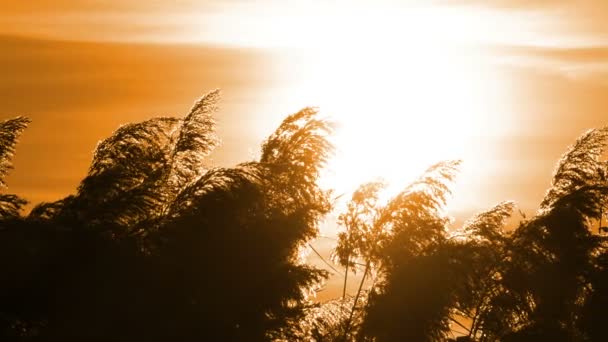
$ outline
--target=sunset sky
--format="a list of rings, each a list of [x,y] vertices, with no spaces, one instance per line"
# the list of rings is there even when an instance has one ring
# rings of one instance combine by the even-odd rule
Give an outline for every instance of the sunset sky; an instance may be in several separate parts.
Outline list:
[[[404,184],[431,163],[446,158],[463,158],[465,163],[455,190],[453,213],[457,219],[506,199],[514,199],[524,212],[534,211],[548,184],[556,160],[582,131],[608,124],[608,1],[602,1],[514,1],[500,0],[424,1],[201,1],[3,0],[0,5],[0,120],[24,114],[34,120],[18,146],[14,171],[8,181],[10,191],[26,197],[32,202],[51,201],[74,192],[79,180],[85,175],[97,141],[110,135],[119,125],[156,116],[185,114],[195,99],[218,86],[223,92],[222,110],[217,114],[222,145],[213,156],[214,165],[227,166],[256,157],[261,140],[276,127],[283,117],[307,105],[319,106],[323,113],[338,122],[337,151],[324,180],[343,194],[363,181],[381,176],[396,184]]]

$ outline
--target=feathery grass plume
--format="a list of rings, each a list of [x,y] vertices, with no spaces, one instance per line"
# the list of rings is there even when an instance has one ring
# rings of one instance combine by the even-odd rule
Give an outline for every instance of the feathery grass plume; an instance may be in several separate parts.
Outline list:
[[[100,143],[95,152],[88,176],[80,184],[75,200],[76,210],[86,217],[86,222],[94,224],[108,224],[123,227],[133,227],[138,223],[149,218],[150,212],[164,204],[164,197],[168,194],[159,192],[158,189],[163,188],[166,175],[171,167],[169,157],[171,150],[172,134],[179,124],[179,119],[173,118],[156,118],[139,123],[126,125],[120,128],[110,137]]]
[[[346,268],[351,268],[355,271],[353,260],[360,258],[367,260],[377,256],[377,251],[373,251],[379,246],[378,242],[382,239],[382,231],[378,231],[375,220],[377,220],[380,208],[378,203],[380,191],[386,187],[386,183],[379,181],[363,183],[353,194],[350,201],[347,204],[346,212],[342,213],[338,216],[338,224],[346,229],[338,234],[338,241],[333,254],[333,258]]]
[[[474,339],[489,338],[494,331],[499,331],[501,326],[513,326],[513,316],[501,311],[501,305],[500,301],[506,298],[499,295],[502,290],[501,284],[503,268],[509,257],[506,249],[511,235],[504,231],[506,223],[511,216],[515,207],[515,203],[511,201],[504,201],[487,210],[475,215],[464,223],[462,227],[455,232],[452,237],[461,252],[455,260],[461,265],[467,265],[457,276],[458,281],[455,285],[456,290],[454,294],[456,298],[452,311],[452,320],[461,324],[468,332],[468,337]],[[466,317],[465,325],[459,322],[463,320],[458,317]]]
[[[604,127],[599,129],[593,129],[589,130],[579,137],[576,141],[561,158],[557,164],[555,169],[550,187],[541,203],[540,208],[541,212],[547,210],[551,207],[561,198],[566,195],[571,194],[582,187],[601,182],[605,183],[606,165],[600,159],[608,141],[608,127]]]
[[[461,160],[443,161],[429,167],[423,174],[423,175],[409,185],[401,192],[390,201],[386,207],[386,219],[397,218],[401,212],[406,213],[412,209],[421,210],[425,210],[430,214],[441,214],[447,202],[448,197],[451,193],[451,184],[457,173]]]
[[[177,138],[172,151],[172,168],[169,183],[173,186],[180,188],[193,181],[206,172],[203,163],[205,159],[215,148],[219,144],[219,140],[215,133],[215,121],[214,116],[218,109],[218,103],[220,99],[220,91],[217,89],[202,97],[199,101],[197,101],[187,116],[181,120]]]
[[[219,90],[215,90],[202,97],[184,118],[164,117],[155,118],[139,123],[124,125],[111,136],[98,144],[87,176],[80,184],[77,195],[68,201],[61,202],[66,210],[59,210],[58,205],[52,205],[53,211],[65,216],[72,216],[72,220],[85,222],[89,225],[113,229],[120,234],[141,233],[145,234],[155,226],[171,205],[180,192],[190,183],[206,172],[203,161],[218,144],[218,140],[215,134],[215,122],[213,118],[219,98]],[[33,212],[35,214],[44,210],[40,209]]]
[[[31,121],[25,117],[17,117],[13,119],[6,120],[0,123],[0,186],[6,187],[5,178],[13,167],[12,163],[12,159],[14,155],[16,145],[19,137]]]
[[[463,254],[459,246],[450,242],[447,235],[447,226],[449,219],[445,213],[445,206],[450,191],[450,185],[457,172],[460,161],[445,161],[432,166],[419,178],[390,200],[386,206],[380,210],[380,214],[375,224],[386,232],[377,256],[380,277],[376,285],[370,292],[359,334],[382,341],[387,340],[404,340],[429,341],[443,338],[449,330],[450,311],[457,299],[457,286],[460,281],[458,275],[465,267],[457,256]]]
[[[333,132],[333,124],[329,121],[317,118],[318,110],[314,108],[305,108],[300,111],[287,117],[272,135],[267,138],[263,144],[261,154],[260,163],[270,164],[279,169],[290,168],[297,170],[306,182],[310,182],[318,177],[320,169],[324,166],[333,147],[326,137]]]
[[[34,221],[53,221],[57,220],[61,217],[62,211],[66,206],[70,205],[70,202],[74,200],[75,195],[71,195],[62,199],[52,202],[43,202],[36,205],[31,211],[27,218]]]
[[[346,211],[338,216],[338,224],[346,229],[338,234],[338,243],[333,252],[333,256],[345,269],[342,298],[346,299],[346,288],[349,268],[356,272],[355,260],[361,258],[365,264],[364,272],[358,289],[353,301],[350,313],[343,323],[343,339],[348,339],[351,333],[354,318],[361,315],[355,316],[359,299],[363,292],[363,285],[368,274],[374,271],[374,264],[377,260],[378,250],[385,233],[376,223],[381,209],[378,203],[380,191],[387,186],[381,180],[362,184],[353,194],[351,200],[347,205]],[[354,321],[356,327],[361,320]]]
[[[404,255],[419,255],[428,246],[439,242],[446,237],[446,227],[450,220],[445,214],[445,207],[448,197],[451,193],[450,185],[456,175],[461,161],[454,161],[444,161],[436,164],[427,169],[423,175],[390,200],[381,213],[378,224],[384,227],[383,230],[391,231],[392,236],[387,242],[386,248],[383,252],[390,256],[394,255],[400,258]]]
[[[597,214],[598,203],[597,196],[582,186],[563,196],[554,203],[551,208],[544,210],[528,221],[524,221],[514,232],[508,244],[509,262],[503,267],[502,278],[504,289],[499,295],[503,298],[509,298],[511,302],[502,300],[502,306],[493,308],[494,311],[503,311],[514,322],[508,335],[511,340],[518,340],[526,338],[551,338],[557,334],[571,340],[582,334],[577,329],[579,312],[590,290],[589,279],[594,273],[596,256],[606,252],[602,237],[593,235],[589,229],[587,213]],[[604,186],[603,193],[607,190]]]
[[[23,290],[18,298],[41,298],[40,316],[30,320],[38,322],[47,318],[48,327],[41,335],[51,340],[67,336],[100,336],[173,339],[263,340],[271,331],[278,331],[297,321],[311,305],[308,295],[327,277],[327,272],[302,263],[298,252],[318,234],[318,222],[331,208],[329,193],[318,186],[317,177],[331,150],[327,137],[331,130],[331,124],[317,117],[316,110],[306,109],[290,116],[264,144],[262,160],[241,164],[235,167],[205,170],[201,161],[216,144],[211,116],[218,93],[213,92],[198,103],[185,119],[159,118],[124,126],[98,145],[89,173],[79,186],[77,194],[60,201],[39,205],[23,223],[34,228],[9,233],[43,242],[46,253],[26,257],[26,267],[13,267],[26,273],[38,267],[49,271],[38,275],[36,284],[52,284],[49,290],[36,288]],[[16,248],[7,255],[28,255],[29,249]],[[63,244],[53,244],[56,240],[40,239],[44,234],[56,236]],[[149,224],[154,227],[145,233],[131,234]],[[16,304],[19,319],[21,307]]]
[[[16,195],[12,194],[0,194],[0,219],[4,219],[12,217],[18,217],[22,208],[28,203],[27,200],[23,199]]]
[[[496,205],[490,209],[476,214],[465,222],[460,230],[465,237],[474,239],[487,241],[491,242],[496,241],[501,239],[504,233],[502,230],[504,227],[507,221],[512,215],[516,205],[514,201],[505,201]]]
[[[501,268],[500,290],[496,294],[486,322],[502,320],[502,326],[495,324],[483,327],[492,335],[505,340],[540,339],[552,339],[557,335],[569,340],[575,339],[583,333],[578,328],[579,313],[592,287],[589,282],[596,269],[596,257],[606,252],[602,238],[591,233],[589,223],[601,214],[608,190],[605,177],[607,164],[600,160],[608,137],[608,128],[586,131],[568,150],[557,163],[551,184],[535,216],[522,222],[506,243],[508,259]]]
[[[318,234],[318,222],[330,209],[329,194],[317,186],[318,171],[325,161],[330,148],[327,138],[331,124],[317,118],[316,111],[306,109],[288,117],[264,143],[261,160],[240,164],[233,168],[212,169],[187,185],[173,201],[162,228],[155,234],[159,241],[158,253],[168,262],[166,272],[179,272],[174,278],[176,288],[181,288],[196,305],[184,301],[186,311],[196,310],[201,316],[187,318],[224,339],[262,339],[270,331],[282,331],[301,316],[309,304],[307,295],[328,273],[302,263],[297,252]]]
[[[264,188],[263,167],[256,163],[245,163],[232,168],[220,168],[212,169],[185,187],[171,204],[168,214],[168,218],[176,218],[187,214],[191,212],[197,212],[201,210],[210,210],[219,203],[224,203],[231,199],[240,200],[244,197],[256,196],[254,195],[244,195],[244,192],[257,192]],[[212,215],[213,211],[207,214]],[[201,215],[202,219],[206,215]]]
[[[267,179],[271,180],[267,189],[267,201],[271,202],[270,208],[280,208],[279,212],[268,214],[289,217],[299,217],[298,222],[302,225],[291,229],[281,229],[277,226],[276,234],[297,245],[290,246],[293,251],[300,250],[305,246],[304,242],[318,235],[318,222],[332,208],[329,200],[330,192],[320,189],[317,183],[320,171],[325,165],[333,147],[327,138],[333,131],[333,123],[319,117],[318,109],[312,108],[305,108],[287,117],[275,131],[265,141],[262,146],[260,164],[267,168]]]
[[[12,160],[19,137],[31,121],[27,118],[23,117],[16,118],[7,120],[0,123],[0,187],[6,187],[5,178],[13,167]],[[27,202],[26,200],[12,194],[0,194],[0,219],[12,218],[20,216],[20,211]]]

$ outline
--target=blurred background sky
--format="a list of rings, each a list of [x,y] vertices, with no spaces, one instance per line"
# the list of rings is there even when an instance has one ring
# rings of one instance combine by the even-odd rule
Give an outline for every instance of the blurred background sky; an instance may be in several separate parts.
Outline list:
[[[608,124],[608,2],[585,0],[506,1],[502,0],[424,1],[221,1],[49,0],[33,1],[3,0],[0,4],[0,120],[24,114],[34,120],[18,144],[14,170],[8,180],[9,190],[35,203],[55,200],[72,193],[85,174],[98,141],[110,135],[119,125],[161,115],[185,115],[195,100],[211,89],[222,88],[223,100],[217,117],[222,145],[213,155],[212,165],[227,166],[255,158],[262,140],[288,115],[307,105],[320,106],[321,112],[339,123],[336,154],[323,181],[345,195],[361,182],[381,175],[399,187],[438,159],[461,158],[466,162],[455,188],[452,212],[458,223],[474,212],[506,199],[515,200],[524,212],[534,211],[549,183],[554,164],[565,150],[584,130]],[[326,253],[332,240],[317,241],[317,246]],[[326,236],[334,231],[329,223]]]

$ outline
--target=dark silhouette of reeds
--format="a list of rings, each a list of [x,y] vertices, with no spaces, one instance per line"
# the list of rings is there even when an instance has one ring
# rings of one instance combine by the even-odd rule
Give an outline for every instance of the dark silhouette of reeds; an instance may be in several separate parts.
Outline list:
[[[607,200],[606,162],[601,159],[608,136],[607,128],[585,132],[558,162],[550,187],[535,216],[522,218],[514,230],[504,229],[516,206],[507,201],[478,214],[455,230],[450,229],[445,202],[460,162],[447,160],[430,167],[422,176],[384,204],[378,200],[383,182],[364,183],[354,194],[337,221],[342,228],[333,257],[344,269],[345,283],[350,272],[364,272],[356,294],[315,306],[308,296],[328,274],[303,262],[300,253],[318,234],[318,222],[332,209],[330,194],[316,184],[332,147],[328,140],[333,125],[319,117],[316,110],[308,107],[288,117],[262,145],[260,158],[228,168],[211,168],[206,158],[218,144],[213,116],[220,96],[217,90],[204,96],[184,118],[157,118],[120,127],[112,136],[99,143],[89,171],[74,194],[52,203],[40,203],[27,215],[21,214],[25,201],[16,195],[0,194],[0,335],[3,340],[212,340],[436,341],[449,339],[454,325],[466,332],[458,340],[479,341],[596,341],[608,339],[608,332],[603,326],[603,313],[608,304],[608,258],[606,238],[592,232]],[[23,117],[0,123],[0,185],[4,186],[19,135],[30,122]]]

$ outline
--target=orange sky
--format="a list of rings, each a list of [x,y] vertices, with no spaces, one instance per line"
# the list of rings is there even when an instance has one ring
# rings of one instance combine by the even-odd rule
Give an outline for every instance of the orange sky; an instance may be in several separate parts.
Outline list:
[[[487,103],[476,119],[485,122],[466,136],[467,156],[476,170],[457,186],[455,200],[465,204],[458,207],[457,218],[505,199],[515,199],[524,211],[534,210],[549,182],[554,163],[568,145],[584,130],[608,124],[608,1],[538,1],[529,6],[527,1],[471,0],[423,2],[385,1],[371,7],[370,2],[258,1],[130,1],[72,0],[38,1],[5,0],[0,3],[0,120],[23,114],[34,120],[18,147],[13,174],[8,178],[9,189],[35,202],[54,200],[73,192],[87,170],[96,142],[108,136],[118,125],[159,115],[185,113],[196,98],[211,89],[222,87],[224,98],[218,119],[223,145],[213,156],[216,165],[229,165],[255,157],[261,140],[288,114],[317,99],[301,92],[301,83],[310,81],[311,86],[329,92],[318,75],[333,71],[316,67],[346,46],[355,54],[372,47],[382,56],[384,49],[378,43],[412,48],[405,55],[420,53],[427,42],[456,45],[459,59],[474,60],[471,78],[483,80],[483,93],[471,95]],[[368,73],[377,83],[363,82],[359,86],[382,97],[382,78],[375,78],[374,70],[384,58],[365,65],[366,55],[343,67],[344,84],[357,84],[357,74]],[[408,103],[408,94],[393,91],[390,104]],[[431,60],[453,59],[455,54],[440,55],[443,50],[433,49]],[[407,158],[409,146],[401,146],[392,153],[397,158]],[[446,93],[436,93],[439,102]],[[403,83],[390,83],[389,89]]]
[[[444,10],[483,11],[484,16],[440,23],[429,20],[432,25],[465,25],[471,21],[480,21],[489,32],[480,32],[482,37],[500,38],[515,44],[534,36],[536,45],[566,41],[570,44],[605,42],[608,38],[608,3],[602,0],[539,0],[535,1],[515,0],[426,0],[328,1],[262,0],[253,2],[241,0],[144,0],[40,0],[36,1],[4,0],[0,6],[0,26],[3,32],[8,34],[39,35],[65,39],[88,40],[150,40],[194,41],[227,43],[232,40],[254,44],[276,42],[271,36],[280,31],[293,31],[293,26],[307,23],[309,33],[314,31],[319,20],[326,16],[332,21],[340,22],[345,16],[363,14],[368,16],[376,12],[402,14],[430,6]],[[517,36],[510,31],[506,39],[498,29],[504,30],[503,21],[516,26]],[[253,39],[245,40],[239,37],[251,38],[254,32],[257,36]]]

